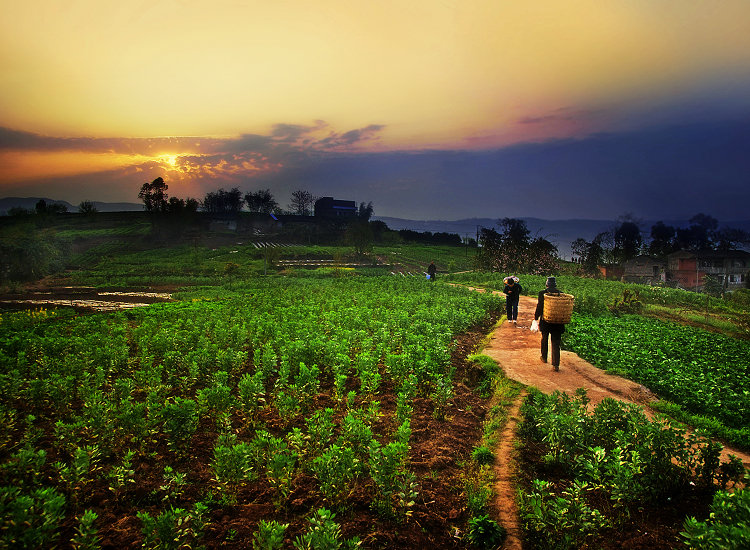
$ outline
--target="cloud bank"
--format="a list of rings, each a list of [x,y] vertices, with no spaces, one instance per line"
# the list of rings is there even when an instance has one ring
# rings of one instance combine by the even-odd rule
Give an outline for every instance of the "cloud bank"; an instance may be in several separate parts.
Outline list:
[[[296,188],[320,195],[373,203],[377,215],[421,219],[522,216],[552,219],[585,218],[592,219],[613,218],[626,212],[650,219],[685,218],[702,211],[725,221],[750,218],[750,157],[747,153],[750,133],[750,116],[657,126],[650,128],[480,150],[369,151],[385,127],[378,125],[338,132],[321,120],[309,125],[277,124],[267,135],[245,134],[230,138],[179,137],[135,139],[59,138],[0,128],[0,153],[72,153],[130,155],[134,163],[116,169],[63,177],[32,179],[15,186],[4,183],[6,195],[26,193],[73,201],[86,200],[136,201],[141,184],[162,175],[174,196],[202,198],[210,190],[237,187],[244,191],[269,188],[282,206]],[[535,120],[522,120],[525,125],[544,122]]]

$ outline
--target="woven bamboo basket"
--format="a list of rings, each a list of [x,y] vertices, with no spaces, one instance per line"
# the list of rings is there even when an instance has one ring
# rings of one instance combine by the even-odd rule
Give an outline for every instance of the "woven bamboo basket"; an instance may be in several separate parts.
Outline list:
[[[562,293],[558,294],[544,294],[543,318],[546,322],[558,324],[566,324],[570,322],[574,304],[574,296],[569,294]]]

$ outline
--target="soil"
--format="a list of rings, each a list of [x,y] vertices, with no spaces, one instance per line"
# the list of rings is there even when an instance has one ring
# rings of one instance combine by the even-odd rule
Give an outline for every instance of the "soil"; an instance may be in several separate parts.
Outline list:
[[[520,296],[518,323],[504,322],[492,335],[483,353],[497,361],[507,377],[547,393],[557,390],[573,395],[577,388],[586,388],[591,408],[607,397],[643,406],[647,416],[652,417],[656,413],[648,406],[658,398],[645,387],[634,382],[602,371],[571,352],[562,350],[559,371],[554,371],[551,365],[541,362],[540,335],[530,330],[537,301],[534,297]],[[518,460],[531,460],[529,456],[521,457],[516,454],[514,430],[517,422],[518,407],[523,398],[522,394],[516,401],[496,452],[496,510],[499,521],[509,532],[503,549],[521,549],[522,545],[515,501],[515,479],[518,472],[516,464]],[[706,506],[705,499],[699,502],[681,503],[689,509],[672,509],[652,510],[639,526],[633,528],[642,532],[640,536],[635,533],[629,541],[619,539],[616,543],[618,548],[676,548],[675,537],[686,515],[705,516]],[[742,460],[746,467],[750,467],[750,454],[726,447],[722,452],[722,460],[727,460],[729,454],[734,454]]]

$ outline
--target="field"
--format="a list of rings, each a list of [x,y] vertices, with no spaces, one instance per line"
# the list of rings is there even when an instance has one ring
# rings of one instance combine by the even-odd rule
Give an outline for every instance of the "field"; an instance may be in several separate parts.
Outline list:
[[[352,254],[343,246],[291,246],[270,250],[220,234],[211,242],[193,242],[155,248],[145,245],[141,229],[66,228],[55,235],[78,246],[63,271],[31,286],[85,285],[99,288],[172,290],[173,301],[108,314],[62,309],[3,310],[0,319],[0,547],[146,548],[494,548],[501,538],[492,496],[494,447],[511,403],[520,390],[488,358],[474,355],[503,313],[504,299],[445,284],[445,280],[497,289],[500,274],[463,273],[472,265],[468,249],[398,244],[377,246],[357,268],[335,267]],[[519,500],[528,548],[576,548],[615,538],[631,517],[690,493],[692,505],[682,511],[702,516],[684,527],[695,542],[702,533],[743,542],[748,522],[735,514],[746,506],[742,464],[717,462],[716,448],[707,435],[750,450],[750,354],[746,304],[675,291],[562,276],[559,285],[577,296],[576,311],[563,345],[593,363],[643,383],[662,398],[659,405],[670,417],[704,429],[687,444],[677,425],[647,422],[639,411],[608,406],[589,417],[584,401],[532,392],[523,407],[519,444]],[[637,291],[643,306],[639,313],[611,312],[624,290]],[[334,260],[334,265],[302,269],[282,262],[301,258]],[[714,494],[726,517],[704,525]],[[434,259],[442,272],[435,283],[425,282],[422,271]],[[533,296],[543,285],[543,277],[523,276],[525,291]],[[740,530],[732,535],[719,533],[726,522]],[[676,537],[661,547],[683,547]],[[720,489],[736,489],[732,500]]]

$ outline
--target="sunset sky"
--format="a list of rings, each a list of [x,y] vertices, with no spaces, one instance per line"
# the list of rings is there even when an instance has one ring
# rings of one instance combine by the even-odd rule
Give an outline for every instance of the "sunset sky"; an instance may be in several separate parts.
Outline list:
[[[454,220],[467,217],[613,218],[626,213],[649,219],[685,219],[701,211],[722,220],[750,220],[750,3],[746,0],[539,0],[531,2],[496,0],[202,0],[0,0],[0,196],[47,197],[77,204],[83,200],[137,202],[140,185],[161,175],[169,185],[169,196],[203,198],[208,191],[237,187],[244,192],[268,188],[283,207],[288,205],[291,192],[301,188],[313,194],[373,203],[376,216]]]

